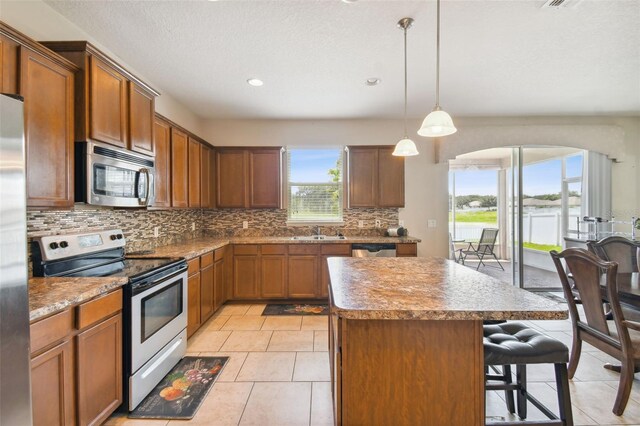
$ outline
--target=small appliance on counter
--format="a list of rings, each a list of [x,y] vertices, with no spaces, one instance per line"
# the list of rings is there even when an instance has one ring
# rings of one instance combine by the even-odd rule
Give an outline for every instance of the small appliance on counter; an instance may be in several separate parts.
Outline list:
[[[386,230],[385,235],[391,237],[396,237],[407,236],[408,234],[408,230],[401,226],[399,227],[391,227]]]

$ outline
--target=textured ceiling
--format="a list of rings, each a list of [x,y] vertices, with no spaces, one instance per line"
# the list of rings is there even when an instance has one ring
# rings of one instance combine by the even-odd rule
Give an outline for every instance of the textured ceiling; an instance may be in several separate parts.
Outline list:
[[[388,118],[402,117],[402,31],[396,28],[396,21],[408,15],[416,20],[409,32],[409,116],[424,117],[434,105],[435,49],[435,1],[384,1],[362,0],[349,5],[338,0],[312,1],[76,1],[55,0],[46,3],[88,33],[199,116],[206,118]],[[640,112],[640,0],[584,0],[575,8],[558,9],[542,8],[544,0],[444,0],[442,5],[441,106],[455,116],[490,115],[631,114]],[[245,81],[253,76],[266,82],[261,88],[250,87]],[[363,83],[368,76],[382,79],[380,86],[368,87]]]

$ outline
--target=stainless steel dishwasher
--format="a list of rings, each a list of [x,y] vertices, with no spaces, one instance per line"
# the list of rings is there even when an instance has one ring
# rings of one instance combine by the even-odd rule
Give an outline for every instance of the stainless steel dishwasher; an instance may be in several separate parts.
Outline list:
[[[352,257],[396,257],[396,244],[390,243],[353,243],[352,246]]]

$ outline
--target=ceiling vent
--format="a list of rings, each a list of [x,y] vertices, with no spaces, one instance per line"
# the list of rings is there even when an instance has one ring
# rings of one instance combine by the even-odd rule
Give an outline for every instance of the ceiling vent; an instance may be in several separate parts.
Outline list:
[[[578,4],[582,2],[582,0],[547,0],[543,6],[543,8],[554,8],[558,9],[565,8],[574,8],[578,6]]]

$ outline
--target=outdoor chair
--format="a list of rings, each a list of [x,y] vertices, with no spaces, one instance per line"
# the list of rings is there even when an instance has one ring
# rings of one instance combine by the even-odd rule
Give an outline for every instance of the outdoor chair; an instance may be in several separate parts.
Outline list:
[[[625,316],[620,303],[617,285],[617,263],[604,261],[584,249],[571,248],[559,253],[555,251],[550,252],[562,283],[563,289],[568,305],[573,331],[573,339],[568,368],[569,379],[574,376],[580,357],[582,340],[622,362],[621,372],[617,394],[612,412],[617,415],[622,415],[628,402],[634,378],[634,373],[640,366],[640,323],[628,320]],[[602,301],[601,281],[603,277],[607,300],[610,304],[613,320],[608,320]],[[584,318],[580,314],[571,291],[578,291],[584,310]],[[565,261],[568,271],[573,274],[574,287],[572,288],[561,260]]]
[[[498,229],[494,228],[484,228],[479,241],[475,247],[473,243],[470,243],[466,249],[460,249],[458,260],[464,265],[468,256],[478,257],[479,263],[476,269],[477,271],[480,266],[489,266],[483,260],[487,257],[493,257],[498,264],[499,268],[505,271],[495,254],[494,249],[498,233]]]

